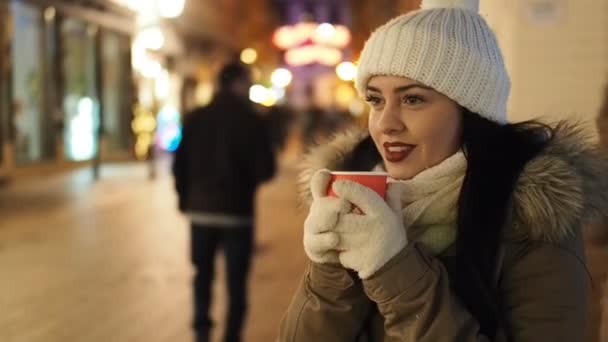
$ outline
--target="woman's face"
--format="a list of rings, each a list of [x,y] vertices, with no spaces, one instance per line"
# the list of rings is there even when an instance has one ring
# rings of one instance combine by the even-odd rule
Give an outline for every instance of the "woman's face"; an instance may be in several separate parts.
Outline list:
[[[433,89],[408,78],[393,76],[373,76],[368,83],[366,91],[366,101],[371,107],[369,118],[369,130],[376,147],[382,156],[385,166],[390,177],[403,180],[410,179],[427,168],[437,165],[450,156],[457,152],[461,145],[462,119],[461,107],[457,103]]]

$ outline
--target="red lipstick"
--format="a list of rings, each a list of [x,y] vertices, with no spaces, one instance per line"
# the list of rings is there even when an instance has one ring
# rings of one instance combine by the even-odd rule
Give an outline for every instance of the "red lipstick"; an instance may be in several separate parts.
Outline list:
[[[385,142],[383,145],[384,149],[384,153],[385,159],[389,162],[393,163],[397,163],[402,161],[406,159],[411,153],[416,146],[417,145],[408,144],[401,142]]]

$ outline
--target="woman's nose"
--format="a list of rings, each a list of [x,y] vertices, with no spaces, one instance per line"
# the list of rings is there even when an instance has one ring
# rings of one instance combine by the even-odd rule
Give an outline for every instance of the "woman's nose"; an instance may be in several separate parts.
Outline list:
[[[385,134],[393,134],[402,132],[406,128],[405,124],[402,119],[400,110],[398,106],[390,105],[385,107],[382,113],[378,124],[381,131]]]

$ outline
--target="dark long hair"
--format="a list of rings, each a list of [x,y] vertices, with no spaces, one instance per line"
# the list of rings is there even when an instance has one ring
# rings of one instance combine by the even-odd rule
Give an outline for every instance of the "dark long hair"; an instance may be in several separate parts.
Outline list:
[[[464,109],[463,118],[463,148],[468,164],[458,203],[458,211],[455,265],[450,275],[450,282],[453,290],[467,308],[479,321],[482,333],[493,340],[499,328],[503,328],[510,340],[510,333],[495,282],[497,255],[504,228],[508,218],[510,201],[516,182],[526,163],[540,153],[552,138],[553,132],[548,126],[534,121],[512,124],[499,124]]]

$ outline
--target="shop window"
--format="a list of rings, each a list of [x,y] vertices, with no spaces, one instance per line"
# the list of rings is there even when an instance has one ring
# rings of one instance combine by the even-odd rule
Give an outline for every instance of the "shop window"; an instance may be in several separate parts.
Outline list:
[[[130,63],[130,37],[121,34],[109,31],[104,31],[101,37],[102,77],[102,109],[103,133],[107,151],[111,153],[114,152],[123,152],[129,150],[131,135],[130,123],[132,119],[131,110],[131,91],[132,85]]]
[[[3,165],[5,160],[5,146],[10,140],[10,128],[9,117],[12,112],[11,108],[10,85],[11,80],[10,77],[11,60],[10,51],[10,44],[12,36],[12,24],[7,2],[2,2],[0,5],[0,169]]]
[[[95,40],[97,33],[96,27],[72,18],[66,18],[61,21],[60,30],[62,45],[62,68],[64,84],[63,108],[64,112],[64,147],[67,158],[71,160],[88,160],[94,158],[97,152],[98,146],[99,114],[99,100],[97,95],[96,50]]]
[[[17,163],[26,163],[50,158],[44,145],[47,140],[46,136],[49,132],[45,129],[48,125],[42,108],[43,94],[43,76],[41,42],[43,30],[40,10],[20,2],[11,2],[14,24],[12,34],[12,98],[10,111],[12,115],[9,121],[14,130],[15,155]]]

